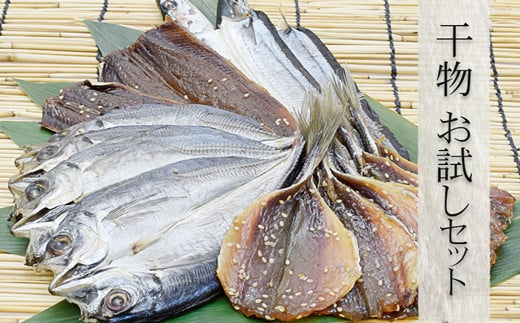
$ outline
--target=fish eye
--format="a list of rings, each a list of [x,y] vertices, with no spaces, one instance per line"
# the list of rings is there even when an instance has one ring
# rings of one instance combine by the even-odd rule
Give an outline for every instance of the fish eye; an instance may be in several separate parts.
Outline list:
[[[54,146],[47,146],[40,150],[37,155],[37,159],[38,161],[42,161],[47,160],[55,155],[57,151],[58,147]]]
[[[59,256],[63,254],[70,247],[72,242],[70,236],[66,234],[58,234],[50,241],[47,247],[48,252],[55,256]]]
[[[177,6],[177,2],[175,1],[164,1],[162,5],[163,7],[166,11],[175,9]]]
[[[25,193],[27,197],[28,200],[31,201],[37,198],[42,195],[45,191],[47,187],[46,182],[41,180],[35,182],[31,184],[25,189]]]
[[[125,291],[119,289],[115,289],[110,292],[110,293],[106,295],[104,301],[107,308],[114,313],[118,313],[124,310],[128,307],[130,299],[130,298],[129,294]]]
[[[49,138],[48,142],[56,142],[61,140],[68,135],[68,131],[63,130],[65,131],[60,132],[62,133],[57,133],[53,135]]]

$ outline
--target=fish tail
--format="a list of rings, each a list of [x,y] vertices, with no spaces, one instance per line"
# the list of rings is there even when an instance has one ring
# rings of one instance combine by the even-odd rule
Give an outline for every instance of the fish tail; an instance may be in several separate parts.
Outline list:
[[[342,82],[335,78],[328,87],[324,88],[321,94],[315,95],[308,94],[301,111],[298,113],[297,118],[299,122],[299,133],[306,143],[306,152],[308,156],[307,161],[302,173],[312,172],[318,165],[324,157],[337,133],[338,129],[344,120],[347,109],[346,105],[351,105],[346,101],[338,104],[336,100],[337,93],[343,90]]]

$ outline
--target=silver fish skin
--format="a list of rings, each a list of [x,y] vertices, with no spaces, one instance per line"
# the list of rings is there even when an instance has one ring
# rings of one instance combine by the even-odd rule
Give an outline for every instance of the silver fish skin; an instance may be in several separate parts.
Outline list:
[[[345,71],[337,61],[332,54],[316,35],[306,28],[300,27],[284,26],[286,27],[277,29],[280,37],[291,51],[322,87],[329,86],[334,77],[345,80]]]
[[[80,135],[56,142],[48,142],[32,146],[29,151],[16,159],[15,163],[21,174],[28,174],[29,171],[34,172],[41,169],[47,171],[56,165],[56,161],[61,161],[82,150],[96,144],[107,141],[122,140],[129,137],[139,135],[159,129],[168,126],[156,125],[158,126],[148,125],[139,125],[135,126],[123,126],[96,131],[93,131],[87,134]]]
[[[135,125],[133,126],[120,126],[87,133],[56,142],[51,142],[36,148],[18,158],[15,162],[20,170],[20,175],[14,176],[10,183],[16,182],[18,178],[35,172],[41,170],[46,171],[50,170],[62,161],[85,149],[100,143],[115,142],[126,140],[132,140],[149,136],[160,137],[178,135],[186,135],[193,131],[194,126],[166,125]],[[293,138],[289,137],[281,137],[262,141],[262,143],[281,149],[286,148],[292,144]],[[206,132],[221,135],[221,131],[213,128],[203,127]]]
[[[214,199],[264,173],[287,158],[287,154],[268,160],[237,157],[204,158],[192,159],[175,163],[143,174],[127,182],[119,189],[130,191],[145,181],[151,189],[138,188],[144,195],[139,199],[123,204],[116,204],[118,200],[112,198],[112,190],[97,192],[97,200],[113,199],[113,210],[103,217],[80,208],[79,212],[69,211],[68,217],[62,221],[49,238],[41,243],[37,254],[43,255],[36,266],[53,271],[57,281],[75,266],[99,267],[121,257],[131,255],[136,251],[131,247],[138,241],[153,235],[174,223],[182,221],[188,211]],[[82,268],[74,270],[74,275],[78,275]]]
[[[78,278],[72,275],[48,288],[52,293],[63,296],[80,307],[84,318],[110,319],[117,320],[117,316],[106,309],[107,296],[114,292],[114,286],[118,286],[117,291],[135,296],[135,281],[119,282],[118,277],[130,275],[132,277],[170,268],[180,268],[179,276],[183,277],[195,272],[192,268],[205,259],[211,260],[211,279],[204,284],[190,284],[185,286],[187,292],[178,289],[176,283],[160,284],[161,288],[168,291],[167,296],[152,300],[148,296],[146,301],[133,309],[134,304],[129,302],[122,317],[131,320],[147,310],[151,312],[157,307],[168,309],[172,314],[182,311],[184,307],[175,304],[175,299],[192,299],[193,305],[197,303],[196,291],[211,287],[215,278],[216,260],[219,252],[221,240],[229,228],[235,215],[263,195],[281,186],[287,176],[299,161],[304,144],[301,140],[287,160],[247,183],[187,213],[185,220],[174,224],[165,231],[136,243],[141,251],[134,255],[116,259],[107,266]],[[106,286],[111,286],[107,291]]]
[[[52,208],[62,204],[77,200],[87,194],[121,180],[132,177],[148,170],[162,166],[172,162],[195,157],[225,156],[268,157],[278,153],[277,149],[243,137],[222,133],[219,137],[209,134],[204,134],[202,128],[195,128],[201,132],[188,135],[157,138],[146,138],[140,141],[120,142],[104,145],[98,145],[83,151],[64,161],[47,173],[39,177],[25,189],[16,208],[12,213],[21,225],[39,211]]]
[[[209,127],[240,135],[250,139],[261,140],[271,140],[276,138],[273,134],[267,131],[256,121],[246,117],[224,110],[209,106],[194,104],[168,105],[154,104],[146,104],[138,106],[122,109],[115,109],[93,120],[81,123],[68,128],[52,136],[49,140],[51,142],[60,141],[67,137],[71,137],[86,133],[93,131],[125,125],[187,125]]]
[[[280,37],[270,20],[263,12],[250,10],[248,16],[235,19],[223,18],[220,28],[212,32],[195,35],[202,41],[221,55],[229,60],[250,79],[267,89],[269,93],[279,101],[294,115],[298,113],[307,92],[316,93],[320,91],[320,85],[301,63]]]

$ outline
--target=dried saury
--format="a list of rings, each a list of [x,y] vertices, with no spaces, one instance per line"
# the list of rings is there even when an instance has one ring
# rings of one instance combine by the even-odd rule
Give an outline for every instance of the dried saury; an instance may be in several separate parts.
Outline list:
[[[287,321],[311,315],[333,315],[354,320],[366,318],[400,318],[417,314],[417,166],[409,160],[407,151],[380,121],[351,78],[316,35],[301,26],[276,28],[264,13],[249,8],[246,1],[221,1],[222,22],[217,30],[192,4],[184,0],[158,1],[162,11],[173,21],[146,32],[131,46],[104,57],[98,85],[84,80],[45,102],[42,125],[58,132],[46,143],[33,146],[14,162],[20,171],[8,183],[14,198],[12,234],[30,239],[25,264],[56,274],[48,290],[78,305],[84,320],[143,322],[159,321],[198,306],[224,291],[236,309],[248,316]],[[503,232],[510,222],[514,198],[506,192],[491,188],[491,264],[495,262],[497,248],[506,240]]]

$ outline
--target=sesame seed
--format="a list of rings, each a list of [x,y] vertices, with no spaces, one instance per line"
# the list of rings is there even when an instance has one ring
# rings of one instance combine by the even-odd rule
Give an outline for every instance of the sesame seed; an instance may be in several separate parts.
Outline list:
[[[325,298],[321,296],[320,297],[319,295],[318,300],[323,302],[324,300],[325,302]]]
[[[139,86],[137,85],[134,86],[135,89],[139,89]]]
[[[279,221],[279,225],[280,227],[284,227],[284,221]]]
[[[379,286],[382,286],[383,284],[383,280],[379,280],[378,283]]]
[[[287,218],[288,216],[286,213],[282,212],[281,211],[281,215],[283,218]]]
[[[228,81],[227,80],[227,78],[225,76],[223,79],[222,77],[222,82]]]
[[[290,263],[291,263],[289,259],[286,259],[285,261],[285,265],[290,265]]]
[[[233,308],[237,311],[241,310],[239,309],[241,308],[237,305],[234,305]]]
[[[214,91],[218,90],[218,88],[219,87],[215,86],[212,88]]]
[[[338,307],[335,309],[339,312],[342,312],[343,310],[343,308],[342,307]]]
[[[284,123],[287,125],[289,125],[290,124],[288,120],[285,118],[283,118]]]
[[[271,264],[273,264],[274,263],[274,259],[273,258],[269,258],[268,262]]]
[[[278,201],[280,205],[282,205],[286,202],[284,200],[280,200]]]
[[[263,298],[267,299],[268,297],[268,295],[264,294],[260,296],[264,297]]]
[[[269,315],[265,315],[265,319],[268,320],[275,320]]]
[[[239,245],[237,242],[236,247],[237,249],[241,249],[240,243]]]
[[[95,100],[95,98],[93,97],[89,99],[90,102],[94,102]]]
[[[303,307],[305,307],[309,304],[305,303],[301,303],[302,308]]]
[[[275,120],[275,124],[278,125],[282,124],[281,123],[281,119],[279,118]]]
[[[186,95],[185,95],[182,97],[186,100],[187,100],[190,98]]]
[[[293,270],[289,269],[288,273],[290,274],[288,275],[293,275],[294,271],[293,273]]]
[[[261,257],[261,259],[263,263],[267,263],[267,259],[265,257]]]
[[[399,266],[395,266],[393,269],[394,272],[396,272],[401,268]]]
[[[263,257],[261,256],[263,255],[261,250],[258,250],[257,254],[259,257]]]
[[[252,285],[252,287],[257,287],[258,285],[257,281],[256,283],[255,281]]]
[[[293,295],[295,296],[299,296],[303,293],[300,292],[297,292]]]
[[[230,242],[225,245],[228,247],[232,247],[233,245],[234,244]]]
[[[311,303],[310,306],[312,308],[314,308],[318,305],[315,303]]]
[[[238,226],[234,226],[234,230],[237,231],[241,230],[240,229],[240,227]]]
[[[285,310],[286,310],[284,306],[279,305],[275,307],[275,309],[281,312],[285,312]]]
[[[208,79],[207,81],[208,83],[212,83],[214,81],[212,79]]]
[[[60,100],[63,100],[64,98],[63,94],[62,96],[61,94],[59,97]]]
[[[256,299],[255,302],[256,303],[258,304],[262,302],[262,299]]]
[[[245,93],[243,96],[244,98],[248,98],[250,94],[249,93]]]

